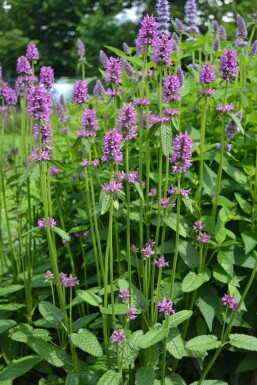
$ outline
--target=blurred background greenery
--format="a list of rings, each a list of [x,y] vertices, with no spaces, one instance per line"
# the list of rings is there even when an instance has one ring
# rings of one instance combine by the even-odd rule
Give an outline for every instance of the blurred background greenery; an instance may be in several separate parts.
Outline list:
[[[129,46],[134,46],[134,40],[137,34],[139,22],[145,13],[154,14],[156,1],[152,0],[30,0],[0,0],[0,62],[2,66],[5,80],[15,79],[16,75],[16,67],[17,57],[25,54],[27,44],[31,41],[37,44],[40,52],[40,65],[51,65],[54,69],[56,77],[65,76],[74,78],[78,76],[77,61],[77,38],[81,38],[86,47],[86,57],[91,66],[87,68],[87,76],[93,76],[98,73],[99,59],[99,50],[104,48],[107,44],[122,49],[122,43],[126,42]],[[228,35],[235,34],[235,17],[239,13],[249,22],[253,19],[253,15],[257,10],[257,0],[197,0],[201,22],[200,28],[204,31],[207,27],[209,20],[214,19],[226,27]],[[184,7],[186,0],[170,1],[172,18],[184,19]]]

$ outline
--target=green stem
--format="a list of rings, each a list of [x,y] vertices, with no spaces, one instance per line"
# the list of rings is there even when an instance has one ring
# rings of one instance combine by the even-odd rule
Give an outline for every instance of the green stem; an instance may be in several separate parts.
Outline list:
[[[127,257],[128,271],[129,291],[131,294],[132,292],[132,285],[131,264],[131,253],[130,246],[131,248],[130,229],[130,186],[128,182],[127,181],[126,188],[127,207],[126,228],[126,246],[127,250],[126,251]],[[129,151],[128,140],[126,143],[126,174],[128,177],[129,171]],[[131,307],[131,296],[130,294],[129,300],[129,304]]]
[[[179,239],[179,234],[180,218],[181,200],[180,191],[180,187],[181,175],[179,175],[178,178],[177,190],[178,194],[177,199],[177,208],[176,227],[175,246],[173,263],[171,275],[171,281],[170,294],[170,298],[172,298],[173,297],[174,289],[175,278],[177,262],[178,257]]]
[[[204,160],[204,156],[205,138],[206,122],[207,102],[207,96],[205,96],[204,101],[204,105],[201,118],[201,126],[200,149],[200,154],[199,173],[199,186],[198,195],[199,193],[198,199],[199,205],[199,209],[201,209],[201,200],[203,184],[203,176]]]

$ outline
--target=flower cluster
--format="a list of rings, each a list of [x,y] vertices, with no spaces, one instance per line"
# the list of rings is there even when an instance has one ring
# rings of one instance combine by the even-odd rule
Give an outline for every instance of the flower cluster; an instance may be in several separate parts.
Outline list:
[[[119,115],[117,119],[117,128],[118,132],[122,135],[125,141],[127,141],[136,138],[137,120],[137,115],[136,110],[132,105],[130,102],[128,105],[124,104],[120,111],[119,110]]]
[[[39,53],[38,49],[35,44],[30,42],[27,47],[26,54],[27,59],[32,61],[33,60],[37,61],[38,59],[39,61]]]
[[[122,160],[123,158],[121,142],[122,142],[122,135],[115,129],[111,130],[109,130],[105,135],[103,139],[104,144],[102,150],[103,152],[102,161],[110,161],[116,163],[114,164],[119,164]]]
[[[126,289],[120,289],[119,292],[118,297],[122,299],[120,300],[124,303],[128,300],[130,296],[130,292],[128,288],[124,288]]]
[[[179,77],[176,75],[173,76],[167,75],[163,82],[163,99],[165,102],[178,101],[181,99],[180,92],[181,83]]]
[[[106,73],[107,75],[105,79],[105,82],[109,83],[108,82],[118,85],[122,83],[121,77],[122,75],[122,63],[120,59],[115,59],[117,58],[110,57],[108,60],[106,68]]]
[[[216,110],[221,112],[224,113],[229,113],[229,112],[234,110],[234,106],[233,104],[229,104],[227,103],[224,107],[222,104],[218,104],[216,107]]]
[[[58,176],[60,172],[58,168],[51,166],[50,165],[49,173],[50,171],[50,176],[54,176],[54,175]]]
[[[38,227],[41,227],[46,228],[47,224],[46,222],[46,218],[42,218],[44,219],[39,219],[37,223],[38,223]],[[48,222],[50,227],[53,228],[55,227],[56,223],[56,222],[53,218],[49,217],[48,218]]]
[[[84,44],[81,39],[80,40],[78,37],[77,42],[78,51],[77,51],[79,56],[79,60],[80,62],[84,62],[86,61],[85,54],[85,48]]]
[[[35,124],[33,134],[35,143],[36,142],[41,142],[41,145],[37,145],[33,147],[33,151],[31,155],[31,157],[38,161],[46,161],[50,160],[52,155],[51,152],[53,148],[52,143],[52,139],[50,122],[48,119],[47,121],[38,123]]]
[[[248,34],[247,32],[246,23],[244,19],[241,15],[237,15],[237,29],[235,46],[238,47],[243,47],[248,45],[248,42],[243,39],[246,39]]]
[[[126,338],[126,337],[123,331],[120,331],[114,330],[111,337],[111,343],[118,343],[116,344],[121,345],[122,343]]]
[[[150,106],[149,105],[151,104],[149,100],[145,97],[143,98],[138,98],[134,99],[134,105],[138,107]]]
[[[61,284],[62,286],[67,288],[68,287],[73,287],[80,284],[80,282],[75,275],[74,278],[71,274],[68,276],[64,273],[60,273],[59,275],[61,280]]]
[[[48,66],[42,66],[40,70],[40,77],[39,75],[40,80],[40,84],[41,84],[49,91],[53,87],[54,81],[54,71],[52,67]]]
[[[27,75],[23,76],[19,75],[21,76],[18,76],[15,82],[15,90],[17,94],[17,96],[21,96],[20,97],[24,96],[25,89],[30,87],[37,83],[38,79],[37,77],[31,75]]]
[[[161,257],[157,259],[155,259],[153,263],[157,265],[158,268],[162,268],[166,266],[169,266],[169,262],[165,260],[164,256]]]
[[[122,183],[115,180],[110,181],[112,182],[106,183],[104,184],[102,189],[107,193],[117,194],[122,188]]]
[[[172,55],[173,47],[173,43],[169,35],[163,34],[159,37],[157,37],[156,42],[154,53],[154,62],[157,64],[163,64],[167,66],[171,65],[172,64],[172,60],[170,58],[171,53]]]
[[[202,66],[200,73],[200,83],[204,84],[208,84],[212,82],[215,78],[214,70],[214,66],[208,63],[203,65]]]
[[[155,255],[155,251],[153,249],[154,245],[155,247],[155,243],[154,241],[150,239],[145,245],[145,247],[141,249],[141,251],[146,258],[150,258],[152,256],[150,255]]]
[[[88,86],[86,81],[84,80],[79,80],[74,82],[72,102],[80,104],[85,103],[87,100],[88,102]]]
[[[81,165],[82,167],[91,166],[96,167],[99,163],[99,159],[95,158],[97,159],[95,159],[91,161],[90,161],[87,159],[82,159]]]
[[[77,135],[83,137],[95,137],[98,126],[98,122],[96,118],[96,110],[92,109],[90,110],[85,110],[83,114],[82,123],[82,131],[77,131]]]
[[[171,163],[175,163],[175,164],[172,168],[173,172],[177,172],[179,173],[186,172],[191,166],[192,146],[193,142],[190,136],[186,132],[185,134],[181,133],[175,137],[173,145],[174,149],[169,160],[170,160]]]
[[[103,86],[102,82],[98,79],[94,88],[93,93],[93,94],[95,97],[99,97],[99,98],[104,96],[105,92],[104,86]]]
[[[195,0],[187,0],[185,6],[185,21],[188,26],[186,29],[189,32],[197,34],[200,34],[199,28],[197,27],[198,21],[197,10],[197,6]]]
[[[224,294],[223,298],[222,296],[222,301],[224,306],[227,306],[234,311],[236,310],[238,305],[238,301],[232,296],[227,294]]]
[[[157,34],[158,24],[153,16],[146,15],[141,22],[141,26],[136,40],[136,45],[138,52],[139,53],[143,53],[144,49],[145,46],[153,45],[154,47],[156,43]]]
[[[166,300],[165,296],[161,302],[158,302],[159,312],[164,312],[164,314],[167,318],[170,314],[174,314],[176,312],[173,308],[173,302],[170,300]]]
[[[31,75],[32,73],[32,69],[30,64],[29,61],[26,56],[20,56],[17,61],[17,65],[16,69],[18,74],[19,74],[26,75],[24,74]]]
[[[32,115],[35,120],[43,120],[47,121],[52,113],[52,97],[51,95],[47,93],[46,89],[42,86],[36,86],[36,85],[29,88],[27,99],[28,103],[27,107],[27,111]]]
[[[158,34],[162,34],[169,35],[170,21],[170,10],[169,12],[170,6],[168,0],[157,0],[156,8],[158,28]]]
[[[3,82],[2,83],[3,87],[0,87],[0,99],[2,96],[4,103],[4,107],[0,106],[0,111],[1,111],[3,107],[4,111],[6,109],[11,105],[16,105],[17,103],[17,96],[15,90],[7,85]],[[1,82],[1,78],[0,80]]]
[[[237,77],[239,71],[239,67],[237,65],[237,55],[236,51],[224,49],[223,54],[223,55],[220,59],[220,65],[221,77],[225,80],[231,80]]]

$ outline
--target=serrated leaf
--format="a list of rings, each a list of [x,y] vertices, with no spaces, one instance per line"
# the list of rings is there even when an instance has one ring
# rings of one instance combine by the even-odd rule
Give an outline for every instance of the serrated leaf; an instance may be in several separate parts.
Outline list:
[[[121,381],[122,375],[121,373],[118,373],[113,370],[108,370],[100,379],[97,384],[98,385],[119,385]]]
[[[200,259],[199,252],[193,247],[191,242],[187,242],[186,240],[181,239],[179,243],[179,254],[183,260],[186,265],[191,269],[194,269],[198,267]]]
[[[67,376],[65,381],[65,385],[78,385],[79,383],[79,376],[77,372],[76,374],[73,370],[69,372]]]
[[[25,169],[23,174],[20,179],[19,186],[21,186],[27,179],[28,178],[35,172],[35,169],[39,169],[39,164],[36,163],[38,162],[30,162]]]
[[[99,306],[102,302],[102,298],[97,295],[91,291],[89,290],[78,290],[76,294],[86,302],[93,306],[99,307]]]
[[[210,331],[212,331],[212,324],[218,307],[218,303],[220,299],[217,292],[214,288],[210,286],[206,286],[205,288],[200,289],[199,294],[199,296],[197,302],[199,308],[205,320]]]
[[[2,319],[0,321],[0,333],[2,333],[9,329],[17,324],[16,321],[12,320]]]
[[[176,220],[177,214],[171,213],[171,215],[167,218],[164,219],[165,224],[175,231],[176,231]],[[186,231],[181,222],[179,224],[179,233],[182,237],[186,238],[187,234]]]
[[[25,304],[11,303],[9,304],[0,304],[0,311],[15,311],[21,309],[23,307],[25,307]]]
[[[158,326],[154,328],[149,330],[140,340],[140,347],[144,349],[148,348],[153,345],[154,345],[160,341],[168,335],[168,330],[166,327],[166,325],[161,325],[163,326],[158,325]]]
[[[185,350],[184,345],[179,329],[176,327],[172,328],[169,331],[167,342],[167,349],[171,355],[173,355],[175,358],[180,359],[185,356],[187,356],[187,354]]]
[[[4,296],[9,294],[20,290],[24,288],[24,286],[22,285],[9,285],[11,286],[1,287],[0,290],[0,296]]]
[[[160,130],[161,138],[161,142],[163,153],[166,157],[169,156],[172,150],[172,129],[170,125],[166,124],[161,124]]]
[[[228,385],[228,383],[220,380],[205,380],[200,384],[203,385]],[[189,384],[192,385],[198,385],[199,382],[197,380],[196,382]]]
[[[230,341],[229,341],[232,346],[243,349],[253,351],[257,351],[257,338],[255,337],[243,334],[230,334],[229,337]]]
[[[122,358],[123,364],[123,368],[129,368],[129,366],[133,364],[138,356],[140,349],[140,340],[143,335],[143,330],[139,330],[135,332],[127,339],[126,339],[123,347]]]
[[[144,201],[144,195],[139,183],[138,182],[134,182],[134,185],[142,201]]]
[[[142,367],[137,370],[135,380],[135,385],[153,385],[155,378],[155,372],[153,368],[152,367],[148,367],[146,368]]]
[[[189,318],[193,315],[193,312],[190,310],[183,310],[179,312],[171,315],[169,318],[169,327],[175,327],[177,326]]]
[[[193,351],[197,351],[200,352],[210,350],[217,348],[221,345],[221,342],[217,340],[217,337],[213,335],[202,335],[193,338],[186,343],[185,348]]]
[[[78,347],[85,352],[89,353],[89,354],[97,357],[101,357],[103,355],[103,351],[102,348],[95,335],[90,332],[89,330],[85,329],[81,329],[76,333],[72,333],[71,336],[71,340],[73,344],[77,347]]]
[[[4,369],[2,371],[0,375],[0,381],[14,380],[15,379],[23,375],[29,371],[37,364],[42,360],[42,358],[38,356],[34,355],[31,355],[15,360]]]
[[[57,367],[62,367],[64,366],[66,362],[66,358],[65,351],[60,347],[56,345],[47,342],[38,338],[35,338],[33,342],[28,343],[31,349],[32,349],[37,353],[49,363],[54,366]]]
[[[117,303],[116,305],[115,303],[113,309],[111,305],[108,306],[108,308],[101,308],[100,310],[102,314],[112,315],[114,310],[114,314],[119,315],[123,315],[127,313],[128,311],[128,309],[126,305],[121,303]]]
[[[245,246],[245,255],[247,255],[257,244],[257,234],[247,231],[243,231],[241,235]]]
[[[103,197],[101,209],[101,215],[104,215],[109,209],[112,199],[112,198],[111,194],[104,192],[103,191],[104,196]]]
[[[59,236],[67,241],[71,241],[69,240],[71,239],[69,234],[67,233],[62,229],[56,226],[55,225],[52,229],[53,231],[59,235]]]
[[[205,278],[203,274],[201,273],[197,274],[193,272],[189,272],[183,280],[182,283],[182,291],[187,293],[193,291],[197,289],[203,285],[205,281]]]
[[[62,323],[61,322],[64,318],[64,314],[61,310],[51,303],[46,301],[41,301],[39,304],[38,309],[39,307],[39,311],[45,320],[52,322]]]
[[[166,385],[185,385],[186,385],[186,384],[182,377],[178,374],[175,373],[171,375],[170,379],[170,383]],[[165,385],[167,384],[165,382]]]

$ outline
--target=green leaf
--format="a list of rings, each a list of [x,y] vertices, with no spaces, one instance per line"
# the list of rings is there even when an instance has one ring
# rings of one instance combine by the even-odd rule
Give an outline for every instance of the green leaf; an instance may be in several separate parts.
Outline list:
[[[17,324],[16,321],[12,320],[2,319],[0,321],[0,333],[2,333],[9,329]]]
[[[189,79],[186,79],[186,81],[185,79],[181,88],[181,95],[182,97],[188,95],[190,90],[190,83]]]
[[[102,298],[97,295],[90,290],[78,290],[76,294],[86,302],[93,306],[99,307],[99,306],[102,302]]]
[[[185,348],[193,351],[203,352],[201,351],[211,350],[217,348],[221,345],[221,341],[217,341],[217,337],[214,335],[202,335],[193,338],[186,343]]]
[[[148,348],[153,345],[154,345],[160,341],[168,335],[168,330],[165,325],[161,326],[162,325],[158,325],[154,328],[149,330],[140,340],[140,345],[142,349]]]
[[[20,290],[24,288],[24,286],[22,285],[9,285],[11,286],[1,287],[0,290],[0,297]]]
[[[60,347],[51,343],[49,343],[43,340],[38,338],[34,338],[34,342],[29,342],[28,344],[30,347],[32,349],[37,353],[50,364],[56,367],[62,367],[64,366],[66,362],[66,358],[65,351]]]
[[[25,307],[25,304],[11,303],[9,304],[0,304],[0,311],[16,311],[22,308],[23,307]]]
[[[199,259],[200,261],[199,253],[193,246],[191,242],[187,242],[186,240],[181,239],[179,243],[179,254],[183,260],[186,265],[191,269],[194,269],[198,267],[199,265]]]
[[[131,334],[131,336],[127,339],[124,341],[122,356],[123,368],[128,369],[130,365],[132,365],[135,361],[138,356],[140,349],[140,340],[143,335],[142,329],[137,331]]]
[[[78,385],[79,383],[79,376],[77,372],[76,374],[73,370],[69,372],[68,373],[68,374],[66,378],[65,385]]]
[[[253,351],[257,351],[257,338],[255,337],[243,334],[230,334],[229,337],[230,341],[229,341],[232,346],[243,349]]]
[[[203,385],[228,385],[228,383],[220,380],[205,380],[200,384]],[[196,382],[189,384],[192,385],[198,385],[199,382],[197,380]]]
[[[111,194],[107,193],[108,192],[103,192],[103,197],[101,209],[101,215],[104,215],[109,209],[112,199],[112,198]]]
[[[3,370],[0,375],[0,381],[14,380],[15,379],[23,375],[29,371],[37,364],[42,360],[42,358],[38,356],[34,355],[31,355],[15,360],[4,369]]]
[[[128,309],[126,305],[121,303],[116,303],[118,304],[114,304],[114,314],[119,315],[123,315],[127,313],[128,311]],[[101,308],[100,310],[102,314],[106,314],[111,315],[113,314],[113,310],[111,305],[109,305],[108,308]]]
[[[166,224],[168,226],[175,231],[176,231],[176,226],[177,214],[173,213],[168,217],[170,218],[165,218],[164,221]],[[179,233],[182,237],[186,238],[187,234],[185,229],[180,220],[179,227]]]
[[[203,184],[204,190],[207,195],[209,195],[214,192],[215,188],[217,175],[216,175],[214,171],[212,171],[205,163],[204,165],[203,180]]]
[[[217,259],[219,263],[222,267],[230,276],[231,277],[233,277],[234,273],[233,265],[234,261],[233,255],[232,253],[228,253],[225,251],[220,250],[218,253]]]
[[[166,380],[168,379],[165,379],[165,384],[166,385],[186,385],[185,381],[183,379],[180,375],[175,373],[174,375],[173,373],[169,379],[170,382],[167,382]]]
[[[68,234],[63,230],[60,228],[56,226],[55,225],[52,229],[53,231],[59,235],[59,236],[67,241],[71,241],[69,240],[71,239],[69,234]]]
[[[217,292],[213,287],[205,285],[207,286],[205,287],[200,289],[199,292],[199,296],[197,302],[199,308],[205,320],[210,331],[212,331],[212,324],[218,307],[218,303],[220,299]]]
[[[251,207],[250,203],[246,200],[243,198],[242,197],[239,193],[234,193],[234,194],[239,205],[242,210],[246,213],[250,215],[252,210]]]
[[[114,370],[108,370],[100,379],[97,384],[98,385],[119,385],[121,381],[122,377],[122,374],[120,373],[115,372]]]
[[[84,329],[80,329],[77,333],[72,333],[71,336],[71,340],[76,347],[78,347],[85,352],[89,353],[89,354],[97,357],[101,357],[103,355],[103,351],[102,348],[95,335],[93,334],[88,330]]]
[[[247,255],[257,244],[257,234],[247,231],[243,231],[241,235],[245,246],[245,255]]]
[[[187,356],[187,354],[185,350],[184,345],[179,329],[176,327],[172,328],[169,331],[167,342],[167,349],[171,355],[173,355],[175,358],[180,359],[185,356]]]
[[[84,327],[88,324],[92,322],[93,320],[99,316],[99,315],[98,311],[97,313],[93,313],[83,317],[78,318],[77,320],[72,323],[72,330],[73,332],[77,332],[80,329]]]
[[[242,360],[237,368],[235,373],[242,373],[255,370],[256,368],[257,370],[257,353],[247,353]]]
[[[247,176],[239,169],[230,165],[228,161],[225,159],[223,159],[223,168],[226,173],[238,183],[246,188],[248,188],[249,183],[248,180]]]
[[[169,156],[172,150],[172,129],[170,125],[165,124],[161,124],[160,130],[161,138],[161,142],[163,153],[166,157]]]
[[[151,367],[145,367],[147,368],[142,367],[141,368],[137,370],[135,380],[135,385],[153,385],[155,378],[155,372],[153,368]]]
[[[134,185],[142,201],[144,201],[144,195],[139,183],[138,182],[134,182]]]
[[[51,303],[46,301],[41,301],[38,307],[40,312],[44,319],[48,320],[46,321],[61,323],[61,322],[64,318],[64,314],[61,310]]]
[[[21,186],[32,174],[36,174],[39,169],[39,164],[37,162],[33,161],[29,163],[24,171],[24,172],[20,179],[19,186]]]
[[[193,315],[193,312],[190,310],[183,310],[179,312],[171,315],[169,318],[169,327],[175,327],[177,326]]]
[[[187,293],[195,290],[202,286],[205,281],[205,278],[203,274],[201,273],[197,274],[193,272],[189,272],[183,280],[182,283],[182,291]]]

